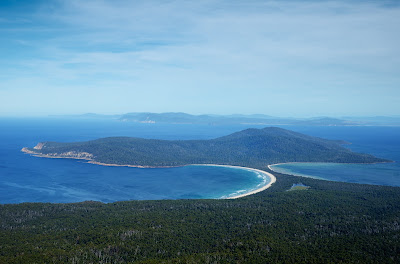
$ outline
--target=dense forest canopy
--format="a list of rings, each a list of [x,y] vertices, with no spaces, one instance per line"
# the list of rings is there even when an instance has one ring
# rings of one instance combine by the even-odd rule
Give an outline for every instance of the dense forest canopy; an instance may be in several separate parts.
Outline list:
[[[39,148],[29,150],[35,153],[49,156],[70,157],[78,156],[82,153],[89,154],[83,157],[98,162],[110,164],[148,166],[178,166],[190,164],[224,164],[255,167],[264,167],[269,164],[285,162],[329,162],[352,163],[362,163],[383,162],[387,160],[377,158],[367,154],[354,153],[340,145],[344,142],[329,140],[313,137],[276,127],[268,127],[263,129],[247,129],[230,135],[209,140],[163,140],[122,137],[110,137],[85,142],[69,143],[47,142],[42,143]]]
[[[274,173],[278,180],[272,187],[260,193],[235,200],[187,200],[131,201],[103,204],[99,202],[86,202],[69,204],[29,203],[14,205],[0,205],[0,263],[400,263],[400,188],[324,181],[307,178],[302,178]],[[311,188],[307,190],[287,191],[299,181]]]
[[[324,181],[307,178],[301,178],[272,172],[277,178],[276,183],[263,192],[234,200],[187,200],[129,201],[106,204],[91,201],[70,204],[26,203],[14,205],[0,205],[0,263],[259,263],[398,263],[400,254],[400,188]],[[246,166],[269,171],[267,164],[292,161],[356,162],[381,162],[386,161],[367,154],[355,153],[341,146],[344,142],[321,139],[278,128],[249,129],[211,140],[161,140],[121,137],[104,138],[87,142],[69,143],[44,142],[26,151],[47,157],[59,157],[82,158],[105,163],[156,166],[175,166],[196,163],[214,163]],[[302,190],[287,191],[300,182],[308,187]]]

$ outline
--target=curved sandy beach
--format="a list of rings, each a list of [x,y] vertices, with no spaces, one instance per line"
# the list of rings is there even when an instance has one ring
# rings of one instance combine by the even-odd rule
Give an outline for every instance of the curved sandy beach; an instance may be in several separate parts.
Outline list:
[[[281,163],[271,164],[267,166],[271,171],[279,173],[280,172],[275,171],[272,167],[272,166],[285,164],[294,163],[316,163],[314,162],[284,162],[286,163]],[[315,178],[313,179],[325,180],[322,178],[309,176],[297,174],[298,175],[294,174],[285,172],[284,174],[292,176],[300,177]]]
[[[239,198],[258,193],[259,192],[263,191],[270,187],[271,187],[272,184],[276,182],[276,177],[272,174],[265,171],[248,167],[238,166],[229,165],[209,164],[193,164],[191,165],[200,166],[213,166],[226,167],[235,168],[244,169],[260,173],[270,178],[270,182],[267,184],[255,190],[242,194],[225,198],[223,199],[235,199]]]
[[[265,176],[270,178],[270,182],[267,184],[259,188],[246,193],[241,194],[220,199],[235,199],[243,197],[257,193],[267,189],[267,188],[271,187],[272,184],[276,182],[276,177],[272,174],[261,170],[248,167],[230,165],[208,164],[190,164],[182,166],[211,166],[226,167],[249,170],[260,173]],[[163,168],[180,167],[178,166],[159,166],[161,167],[152,166],[128,165],[111,164],[99,162],[86,158],[70,157],[58,156],[54,156],[43,154],[39,154],[26,148],[22,148],[21,151],[28,154],[38,157],[53,158],[67,158],[81,160],[86,160],[87,163],[104,166],[128,167],[145,168]],[[267,167],[273,171],[270,166],[277,164],[272,164]]]
[[[284,163],[278,163],[274,164],[271,164],[267,166],[271,171],[275,171],[272,169],[272,166],[277,165],[286,164]]]

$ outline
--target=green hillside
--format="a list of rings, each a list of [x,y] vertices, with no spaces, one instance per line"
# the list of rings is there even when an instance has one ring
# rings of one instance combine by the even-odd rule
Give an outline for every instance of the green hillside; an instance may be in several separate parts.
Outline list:
[[[339,142],[309,136],[279,128],[270,127],[262,129],[248,129],[226,136],[209,140],[162,140],[122,137],[109,137],[86,142],[70,143],[44,142],[40,149],[28,149],[38,154],[65,157],[73,157],[79,153],[91,153],[90,159],[98,162],[125,165],[158,166],[177,166],[191,164],[224,164],[255,167],[264,167],[269,164],[284,162],[329,162],[352,163],[362,163],[383,162],[388,160],[380,159],[367,154],[355,153],[341,146]]]

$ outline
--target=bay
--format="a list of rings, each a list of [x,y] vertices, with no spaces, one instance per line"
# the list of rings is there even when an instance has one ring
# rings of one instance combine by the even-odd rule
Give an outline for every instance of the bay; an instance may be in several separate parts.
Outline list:
[[[272,166],[273,170],[282,173],[328,180],[355,183],[394,186],[400,186],[400,127],[392,127],[351,126],[347,127],[286,127],[299,132],[314,136],[337,140],[344,140],[352,143],[344,146],[356,152],[372,154],[378,157],[388,159],[394,161],[393,163],[364,164],[346,164],[324,163],[289,163]]]
[[[107,202],[128,200],[168,199],[223,198],[251,191],[263,184],[263,180],[257,173],[231,168],[196,166],[189,166],[177,168],[147,169],[120,167],[106,167],[68,159],[48,159],[29,156],[19,151],[23,147],[31,147],[42,141],[53,141],[68,142],[83,141],[112,136],[124,136],[165,139],[209,139],[230,134],[250,127],[262,128],[266,125],[235,125],[225,126],[174,124],[145,124],[125,122],[113,120],[52,118],[0,118],[0,203],[45,202],[78,202],[88,200]],[[329,180],[382,185],[400,186],[400,127],[349,127],[281,126],[281,127],[317,137],[345,140],[353,143],[345,146],[355,151],[367,153],[395,161],[394,163],[378,164],[345,164],[297,163],[275,166],[274,170],[286,173]]]
[[[116,136],[125,136],[166,139],[206,139],[224,135],[243,129],[239,127],[217,127],[198,125],[145,124],[124,122],[112,120],[41,118],[28,119],[2,118],[0,122],[0,203],[45,202],[61,203],[91,200],[105,202],[128,200],[174,199],[215,198],[224,198],[248,192],[260,187],[260,184],[266,184],[265,179],[255,172],[243,169],[208,166],[189,166],[174,168],[158,168],[148,169],[121,167],[107,167],[69,159],[50,159],[34,157],[20,152],[22,147],[32,147],[42,141],[56,141],[65,142],[84,141],[103,137]]]

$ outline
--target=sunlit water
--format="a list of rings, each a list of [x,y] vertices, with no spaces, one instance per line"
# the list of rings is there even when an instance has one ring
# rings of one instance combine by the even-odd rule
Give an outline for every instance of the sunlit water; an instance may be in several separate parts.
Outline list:
[[[279,172],[283,173],[329,180],[356,183],[395,186],[400,186],[400,127],[298,127],[293,129],[310,135],[334,139],[342,139],[351,142],[351,145],[344,145],[352,150],[358,152],[372,154],[378,157],[388,159],[394,161],[393,163],[365,164],[346,164],[324,163],[290,163],[272,166],[273,170]]]
[[[0,203],[43,202],[76,202],[88,200],[107,202],[126,200],[216,198],[224,198],[245,193],[260,187],[270,181],[257,173],[248,170],[220,167],[192,166],[173,168],[144,169],[123,167],[106,167],[69,159],[51,159],[34,157],[20,152],[21,147],[32,147],[41,141],[54,141],[67,142],[82,141],[111,136],[127,136],[166,139],[211,139],[248,128],[250,125],[223,126],[191,125],[141,124],[108,120],[74,120],[50,118],[34,119],[20,119],[2,118],[0,124]],[[310,127],[284,126],[282,127],[315,136],[333,139],[344,139],[354,144],[347,146],[355,151],[364,152],[396,161],[397,163],[364,165],[322,164],[287,164],[275,168],[291,174],[299,174],[331,180],[385,185],[400,186],[399,168],[400,154],[400,128],[378,127]],[[259,129],[265,126],[251,126]]]
[[[19,150],[25,146],[32,147],[41,141],[59,141],[63,142],[82,141],[110,136],[130,136],[150,138],[173,139],[192,139],[196,138],[205,139],[224,135],[244,128],[179,125],[137,124],[117,121],[85,120],[52,119],[0,119],[0,203],[43,202],[76,202],[90,200],[109,202],[128,200],[169,199],[224,198],[242,194],[261,187],[269,182],[269,178],[265,177],[256,172],[243,169],[209,166],[189,166],[174,168],[156,168],[148,169],[121,167],[107,167],[69,159],[51,159],[34,157],[23,153]]]

